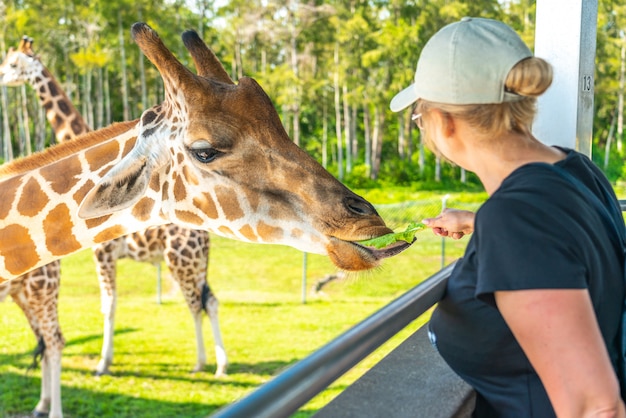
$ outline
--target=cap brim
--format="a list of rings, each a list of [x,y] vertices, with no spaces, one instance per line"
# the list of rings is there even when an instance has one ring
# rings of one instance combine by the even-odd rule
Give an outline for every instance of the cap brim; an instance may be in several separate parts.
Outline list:
[[[414,84],[412,84],[400,92],[391,100],[390,104],[390,108],[393,112],[397,112],[402,110],[408,107],[414,103],[418,100],[418,98]]]

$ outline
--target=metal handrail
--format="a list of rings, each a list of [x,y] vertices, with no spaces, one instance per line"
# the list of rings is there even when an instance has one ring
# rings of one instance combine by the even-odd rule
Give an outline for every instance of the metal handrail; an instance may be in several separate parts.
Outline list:
[[[421,283],[310,355],[296,363],[240,400],[221,409],[211,416],[214,418],[275,418],[288,417],[379,347],[438,302],[443,295],[447,281],[456,262],[454,262]]]

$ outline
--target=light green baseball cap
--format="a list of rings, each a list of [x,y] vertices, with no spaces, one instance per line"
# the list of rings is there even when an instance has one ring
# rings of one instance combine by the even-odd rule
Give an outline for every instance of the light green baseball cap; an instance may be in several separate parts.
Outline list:
[[[440,103],[461,105],[499,103],[520,100],[521,96],[505,91],[505,80],[510,70],[520,61],[533,55],[529,48],[521,39],[517,33],[504,23],[492,19],[465,17],[459,21],[448,25],[439,30],[425,45],[419,58],[413,84],[403,90],[392,99],[390,106],[392,111],[397,112],[408,107],[420,99]]]

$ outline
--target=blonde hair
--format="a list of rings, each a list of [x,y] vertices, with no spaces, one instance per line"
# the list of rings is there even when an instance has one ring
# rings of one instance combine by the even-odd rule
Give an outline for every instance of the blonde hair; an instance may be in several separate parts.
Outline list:
[[[416,113],[426,114],[431,109],[438,109],[455,117],[463,119],[472,126],[486,134],[495,135],[510,131],[523,132],[529,132],[533,120],[536,114],[536,98],[546,91],[552,82],[552,68],[550,64],[541,58],[529,57],[517,63],[510,71],[505,82],[505,88],[507,92],[514,93],[520,96],[520,100],[493,104],[455,105],[431,102],[424,100],[419,100],[417,106]]]

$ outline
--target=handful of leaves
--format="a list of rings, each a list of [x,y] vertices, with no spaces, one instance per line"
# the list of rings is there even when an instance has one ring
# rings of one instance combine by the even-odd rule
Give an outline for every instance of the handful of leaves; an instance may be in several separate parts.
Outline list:
[[[415,233],[420,230],[425,228],[424,224],[420,222],[411,222],[404,231],[395,233],[391,233],[387,234],[374,238],[362,241],[359,241],[359,244],[370,247],[378,248],[376,249],[384,248],[398,241],[405,241],[412,244],[414,237]]]

